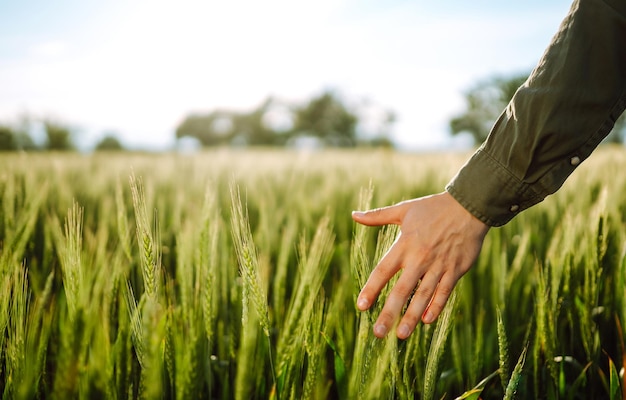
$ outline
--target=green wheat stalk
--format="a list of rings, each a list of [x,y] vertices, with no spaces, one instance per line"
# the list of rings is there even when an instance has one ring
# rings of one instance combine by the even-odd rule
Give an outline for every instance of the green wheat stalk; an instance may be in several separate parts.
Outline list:
[[[270,332],[269,310],[267,304],[266,296],[262,288],[259,271],[260,271],[259,261],[250,228],[247,215],[244,211],[239,191],[233,183],[230,189],[231,193],[232,209],[231,223],[232,229],[232,235],[239,265],[239,270],[243,280],[243,297],[242,301],[243,305],[242,318],[245,327],[249,314],[248,307],[251,302],[259,318],[260,323],[265,335],[269,338]]]
[[[527,350],[527,346],[525,346],[512,373],[511,377],[506,388],[505,394],[502,400],[511,400],[515,398],[519,384],[521,380],[522,376],[522,372],[526,357]]]
[[[38,188],[36,196],[30,198],[25,208],[21,210],[15,222],[10,225],[13,227],[11,234],[3,240],[3,244],[0,248],[0,268],[6,269],[10,269],[12,264],[20,264],[24,257],[24,253],[31,239],[40,214],[40,209],[47,197],[48,191],[48,184],[43,182]]]
[[[130,316],[131,339],[137,355],[137,358],[142,368],[146,368],[145,346],[144,341],[144,336],[142,320],[134,293],[130,282],[127,282],[124,293],[129,316]]]
[[[296,336],[296,331],[302,327],[308,325],[314,308],[315,300],[319,295],[323,281],[329,266],[333,250],[334,236],[330,224],[329,218],[325,217],[319,222],[314,238],[308,250],[304,238],[300,243],[301,262],[299,263],[296,287],[292,296],[287,315],[279,340],[278,350],[279,358],[279,369],[283,369],[283,365],[294,353],[292,349]]]
[[[6,384],[4,397],[9,398],[18,396],[19,386],[24,380],[27,367],[27,358],[26,339],[28,326],[27,320],[30,302],[30,294],[26,269],[16,266],[11,274],[11,303],[9,309],[9,321],[5,359],[6,367]]]
[[[122,249],[128,260],[132,260],[130,230],[128,226],[126,205],[123,198],[123,189],[120,181],[118,180],[116,184],[115,196],[117,213],[117,225],[118,235]]]
[[[215,299],[219,299],[219,294],[217,287],[216,276],[218,272],[218,256],[219,234],[221,226],[221,221],[219,217],[219,211],[215,194],[207,189],[204,200],[200,238],[197,255],[199,268],[203,273],[203,282],[201,286],[204,327],[206,336],[209,343],[213,340],[213,325],[216,315],[216,311],[213,303]]]
[[[158,296],[159,282],[159,276],[161,265],[161,254],[159,248],[159,232],[155,209],[155,232],[153,235],[148,216],[144,189],[142,182],[135,177],[133,172],[130,177],[130,183],[136,222],[136,231],[138,243],[140,247],[140,253],[142,270],[142,274],[144,282],[144,288],[146,295],[154,299]]]
[[[499,308],[497,308],[497,333],[498,337],[499,359],[499,372],[502,386],[506,391],[506,387],[510,379],[510,370],[509,349],[509,345],[505,327],[504,324],[502,314]]]
[[[0,297],[0,355],[4,353],[7,327],[9,322],[9,313],[11,302],[11,296],[7,295],[7,294],[11,293],[12,279],[12,275],[7,273],[0,273],[0,292],[6,295],[1,296]],[[3,372],[4,363],[2,362],[4,357],[0,357],[0,376]],[[0,271],[4,271],[4,269],[0,267]]]
[[[247,215],[244,211],[239,191],[235,184],[231,183],[230,189],[232,209],[231,220],[232,235],[239,266],[239,270],[243,280],[242,295],[242,320],[244,343],[247,351],[244,353],[248,358],[254,347],[252,342],[256,343],[256,339],[248,330],[249,311],[248,307],[251,302],[255,310],[255,314],[267,340],[273,381],[276,387],[276,377],[271,352],[269,311],[265,294],[262,287],[260,277],[260,266]],[[244,396],[245,391],[238,389],[244,387],[244,378],[240,378],[239,370],[250,367],[244,364],[238,368],[237,381],[238,395]]]
[[[30,293],[28,296],[27,303],[28,314],[24,322],[26,336],[24,346],[24,367],[22,370],[22,376],[16,386],[16,394],[15,398],[34,398],[40,387],[43,375],[50,336],[53,317],[53,313],[48,309],[52,296],[52,291],[54,274],[52,271],[48,276],[43,290],[38,296],[33,299],[31,308]],[[19,301],[22,301],[23,295],[18,295]],[[25,277],[29,274],[25,269],[24,275]]]
[[[320,296],[315,302],[310,318],[308,327],[304,341],[304,345],[307,357],[307,365],[306,376],[304,380],[302,399],[313,399],[317,397],[315,394],[315,386],[320,377],[319,375],[321,368],[322,359],[324,356],[325,347],[323,346],[324,338],[321,332],[324,319],[325,304],[324,297]]]
[[[439,317],[431,342],[426,365],[423,395],[423,399],[428,400],[433,399],[437,381],[439,374],[441,360],[445,349],[445,345],[453,324],[453,320],[452,316],[456,308],[457,295],[455,290],[450,297],[447,304]]]
[[[83,209],[75,202],[72,207],[68,212],[65,224],[65,246],[62,252],[62,261],[61,263],[68,306],[70,313],[70,319],[74,319],[78,309],[81,305],[81,292],[85,287],[85,282],[83,269],[81,263],[82,235],[83,213]]]

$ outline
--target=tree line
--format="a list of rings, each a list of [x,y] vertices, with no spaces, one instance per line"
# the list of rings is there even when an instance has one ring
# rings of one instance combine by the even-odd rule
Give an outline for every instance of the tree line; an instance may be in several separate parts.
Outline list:
[[[202,147],[221,146],[270,146],[297,147],[302,144],[326,147],[351,147],[362,146],[395,147],[390,133],[396,120],[395,112],[377,107],[351,106],[336,92],[326,91],[300,104],[293,104],[270,97],[249,112],[217,109],[203,113],[192,113],[185,117],[175,130],[175,136],[178,141],[188,138],[196,140]],[[464,93],[465,110],[448,120],[450,135],[469,134],[475,144],[481,144],[486,139],[493,125],[516,91],[525,81],[529,74],[524,73],[505,76],[495,75],[479,82]],[[27,129],[0,124],[0,151],[33,151],[37,150],[68,151],[77,149],[73,141],[75,132],[67,126],[50,120],[44,120],[42,125],[45,136],[44,143],[36,143],[30,135]],[[622,143],[626,142],[626,114],[620,117],[605,142]],[[122,144],[113,133],[105,135],[95,146],[93,150],[124,150]]]
[[[199,141],[203,147],[228,145],[243,146],[283,146],[292,147],[304,140],[313,141],[316,145],[329,147],[381,146],[392,147],[393,143],[390,137],[391,127],[395,121],[395,114],[388,110],[379,111],[373,127],[364,128],[364,121],[372,116],[358,107],[350,106],[334,91],[326,91],[301,104],[292,104],[269,97],[253,110],[246,112],[217,109],[206,113],[189,114],[179,125],[176,130],[176,139],[193,138]]]
[[[514,95],[517,90],[527,79],[530,73],[521,73],[508,76],[495,75],[479,82],[464,93],[466,110],[454,117],[449,122],[451,135],[458,135],[463,133],[471,135],[475,144],[480,144],[486,139],[493,125]],[[609,143],[624,143],[626,139],[626,112],[615,123],[614,127],[604,142]]]
[[[74,140],[74,130],[68,126],[61,123],[50,120],[45,120],[41,121],[44,139],[42,143],[39,143],[34,140],[30,132],[30,127],[35,121],[26,118],[19,126],[13,126],[6,124],[0,124],[0,151],[76,151],[76,146]],[[124,150],[121,142],[112,134],[108,134],[95,145],[94,150],[101,151]]]

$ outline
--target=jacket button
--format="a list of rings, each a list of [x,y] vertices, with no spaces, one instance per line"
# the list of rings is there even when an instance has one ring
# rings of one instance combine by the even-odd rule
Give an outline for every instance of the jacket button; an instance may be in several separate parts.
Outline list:
[[[580,164],[581,160],[580,157],[576,156],[575,156],[570,159],[570,163],[572,166],[576,166]]]
[[[513,212],[517,212],[519,209],[519,205],[513,205],[510,207],[510,211]]]

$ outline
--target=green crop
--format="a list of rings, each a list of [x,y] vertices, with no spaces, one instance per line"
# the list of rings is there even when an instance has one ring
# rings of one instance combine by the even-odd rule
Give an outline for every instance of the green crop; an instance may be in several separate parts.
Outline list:
[[[6,154],[0,160],[0,394],[3,399],[86,398],[339,399],[455,399],[545,398],[552,399],[623,398],[625,357],[623,326],[626,316],[626,200],[626,151],[608,147],[595,153],[557,193],[503,227],[490,230],[475,266],[462,278],[435,325],[419,325],[408,340],[374,338],[371,328],[392,286],[387,286],[370,311],[362,313],[355,308],[356,296],[376,264],[398,234],[397,226],[374,228],[353,224],[349,211],[382,206],[440,191],[468,155],[419,155],[380,151],[332,151],[214,150],[193,155],[103,154]]]

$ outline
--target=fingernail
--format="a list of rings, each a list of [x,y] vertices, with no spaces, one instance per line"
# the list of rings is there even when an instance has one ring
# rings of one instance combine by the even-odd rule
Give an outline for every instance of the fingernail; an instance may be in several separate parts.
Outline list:
[[[383,337],[387,333],[387,329],[385,325],[381,324],[377,324],[374,328],[374,332],[377,337]]]
[[[405,324],[403,324],[399,326],[397,332],[398,336],[403,339],[408,337],[410,333],[410,328]]]
[[[434,316],[432,312],[431,311],[427,311],[424,315],[422,319],[424,323],[428,324],[433,322],[434,320]]]
[[[352,216],[361,217],[365,215],[365,213],[361,211],[352,211]]]
[[[358,298],[357,307],[361,310],[366,310],[369,306],[369,301],[365,298],[360,298],[359,300]]]

